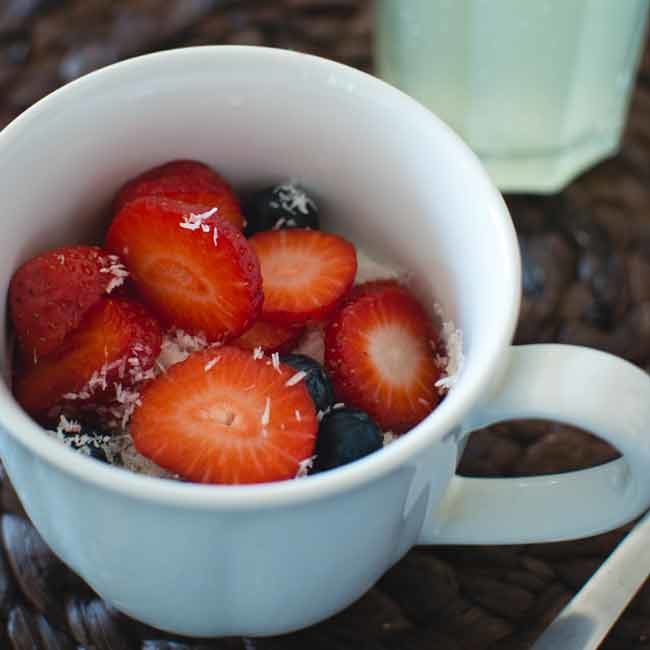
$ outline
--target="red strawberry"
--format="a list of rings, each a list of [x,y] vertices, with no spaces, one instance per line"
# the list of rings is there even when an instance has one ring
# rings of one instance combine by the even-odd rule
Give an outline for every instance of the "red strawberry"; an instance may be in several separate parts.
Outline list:
[[[281,324],[293,325],[322,320],[332,313],[341,299],[353,283],[357,267],[356,253],[354,246],[339,236],[308,229],[283,229],[256,233],[250,240],[259,258],[263,281],[265,298],[262,313],[264,320]]]
[[[181,328],[192,334],[204,333],[210,341],[225,341],[239,336],[254,322],[260,311],[263,298],[259,265],[254,252],[242,234],[233,226],[196,206],[160,197],[144,197],[129,202],[112,221],[106,240],[107,249],[122,254],[136,289],[150,307],[167,325]]]
[[[68,333],[76,329],[89,309],[121,283],[127,273],[118,258],[95,246],[69,246],[48,251],[29,260],[14,273],[9,288],[9,302],[11,319],[21,350],[23,360],[31,359],[35,362],[39,358],[47,355],[59,347]]]
[[[217,216],[228,221],[241,230],[244,222],[238,198],[227,182],[207,165],[192,160],[175,160],[148,170],[125,184],[116,196],[113,205],[114,214],[118,213],[127,203],[137,198],[149,196],[164,197],[202,206],[204,211],[215,207],[218,209]]]
[[[231,346],[194,353],[184,361],[173,366],[147,386],[142,394],[142,404],[136,410],[131,421],[131,430],[136,448],[156,463],[194,482],[232,484],[269,482],[293,478],[297,473],[300,463],[311,456],[314,448],[318,424],[313,403],[303,381],[291,382],[296,370],[282,364],[276,368],[267,360],[256,360],[250,353]]]
[[[114,397],[114,392],[109,389],[118,383],[124,388],[132,385],[137,381],[139,372],[151,368],[160,351],[162,336],[159,324],[141,304],[122,298],[107,298],[100,301],[89,310],[78,329],[69,334],[61,346],[49,355],[42,357],[37,364],[17,373],[13,387],[16,398],[28,413],[39,420],[46,419],[52,409],[66,402],[95,402]]]
[[[439,394],[434,385],[440,374],[433,355],[433,327],[425,311],[408,290],[396,283],[383,283],[357,290],[358,295],[345,304],[325,330],[325,365],[330,375],[337,398],[349,405],[364,410],[385,430],[402,433],[411,428],[429,414],[439,401]]]
[[[265,353],[271,353],[275,352],[286,353],[293,349],[304,332],[304,328],[300,326],[287,326],[269,323],[264,321],[258,320],[251,328],[233,342],[236,346],[246,350],[252,351],[259,347]]]

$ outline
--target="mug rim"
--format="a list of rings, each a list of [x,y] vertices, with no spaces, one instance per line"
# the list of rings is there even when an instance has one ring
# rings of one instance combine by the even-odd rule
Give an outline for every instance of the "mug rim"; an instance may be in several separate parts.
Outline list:
[[[205,509],[254,509],[279,506],[322,498],[365,484],[394,470],[419,452],[440,441],[457,427],[465,413],[478,402],[490,378],[498,369],[512,339],[518,319],[520,303],[520,256],[515,230],[505,203],[476,156],[454,131],[439,118],[411,97],[376,77],[346,65],[310,54],[268,47],[237,45],[207,45],[161,51],[127,59],[96,70],[66,84],[41,99],[18,116],[0,132],[0,149],[7,140],[15,139],[36,120],[45,119],[48,111],[59,109],[77,93],[86,93],[94,87],[117,82],[122,72],[164,68],[167,60],[187,57],[189,66],[213,61],[215,57],[249,57],[276,66],[287,60],[327,72],[339,71],[356,77],[358,84],[370,93],[381,94],[383,101],[398,106],[414,120],[418,120],[447,140],[447,144],[462,161],[474,183],[482,184],[489,204],[485,205],[485,215],[494,230],[495,240],[505,254],[496,256],[501,266],[499,273],[504,290],[510,294],[508,313],[503,313],[501,330],[487,334],[493,338],[487,361],[451,391],[432,413],[412,429],[387,446],[353,463],[325,472],[298,479],[247,485],[219,485],[191,483],[143,475],[85,457],[44,433],[44,429],[31,419],[16,402],[6,382],[2,382],[0,393],[0,428],[41,460],[86,483],[133,498],[170,506]]]

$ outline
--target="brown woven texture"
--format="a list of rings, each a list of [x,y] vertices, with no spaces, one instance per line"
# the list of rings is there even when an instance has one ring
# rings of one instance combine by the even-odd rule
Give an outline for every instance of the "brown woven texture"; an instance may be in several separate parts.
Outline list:
[[[220,639],[199,641],[176,638],[130,620],[107,607],[87,586],[56,559],[28,521],[7,479],[0,490],[0,648],[66,650],[80,647],[101,650],[175,650],[216,648],[226,650],[513,650],[526,649],[621,540],[630,527],[594,538],[567,543],[509,547],[453,547],[413,550],[363,598],[337,617],[300,633],[272,639]],[[650,56],[646,54],[640,73],[622,153],[582,176],[560,195],[549,198],[514,196],[507,198],[520,238],[524,263],[524,300],[516,342],[558,341],[588,345],[616,353],[650,370]],[[183,45],[221,43],[267,45],[315,53],[371,71],[372,5],[368,0],[115,0],[0,0],[0,126],[52,89],[90,70],[136,54]],[[609,446],[586,433],[551,423],[515,422],[474,433],[461,464],[463,474],[481,476],[510,476],[564,471],[597,464],[616,456]],[[645,585],[601,647],[610,650],[650,650],[650,588]]]

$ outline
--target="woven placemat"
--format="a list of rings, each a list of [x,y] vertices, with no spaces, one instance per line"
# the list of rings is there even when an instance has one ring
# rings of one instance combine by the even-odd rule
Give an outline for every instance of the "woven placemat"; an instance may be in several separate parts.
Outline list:
[[[176,650],[216,648],[226,650],[519,650],[527,647],[605,559],[629,528],[577,542],[513,547],[450,547],[413,550],[355,605],[329,621],[299,633],[272,639],[221,639],[198,641],[173,637],[130,620],[110,608],[54,557],[27,519],[8,480],[0,476],[0,543],[0,647],[18,649]],[[507,198],[518,231],[524,259],[524,299],[516,342],[558,341],[589,345],[613,352],[650,369],[650,56],[645,54],[622,152],[582,177],[558,197],[512,196]],[[139,53],[191,44],[232,43],[276,46],[316,53],[371,72],[372,4],[367,0],[116,0],[3,0],[0,9],[0,126],[52,89],[92,69]],[[463,474],[479,476],[512,476],[568,470],[598,464],[616,456],[608,445],[581,431],[551,423],[517,422],[480,431],[472,436],[460,467]],[[645,585],[601,647],[610,650],[650,650],[650,589]]]

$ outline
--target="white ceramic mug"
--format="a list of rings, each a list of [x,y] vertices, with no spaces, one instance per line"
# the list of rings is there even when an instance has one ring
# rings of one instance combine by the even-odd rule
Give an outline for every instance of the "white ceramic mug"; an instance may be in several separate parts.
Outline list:
[[[594,350],[556,345],[510,347],[519,307],[520,269],[516,237],[505,205],[474,156],[448,128],[415,101],[373,77],[329,61],[286,51],[241,47],[209,47],[159,53],[117,64],[69,84],[32,107],[0,133],[0,191],[3,225],[0,261],[0,295],[4,301],[11,272],[28,256],[59,244],[86,241],[106,226],[106,208],[118,186],[138,172],[172,158],[194,158],[212,164],[239,188],[296,176],[316,191],[323,204],[325,228],[342,232],[365,247],[415,274],[420,289],[438,302],[464,332],[465,365],[457,383],[433,414],[390,446],[348,466],[300,480],[252,486],[204,486],[139,476],[83,457],[50,438],[17,406],[5,381],[0,386],[0,450],[6,469],[31,519],[53,550],[106,600],[129,615],[158,627],[190,635],[267,635],[293,630],[319,621],[354,601],[415,544],[528,542],[571,538],[598,533],[629,521],[650,505],[650,381],[644,372],[619,359]],[[564,420],[599,434],[620,449],[625,458],[587,471],[528,479],[471,479],[454,476],[461,441],[468,431],[494,421],[525,416]],[[1,366],[6,380],[10,371],[9,339],[3,332]]]

